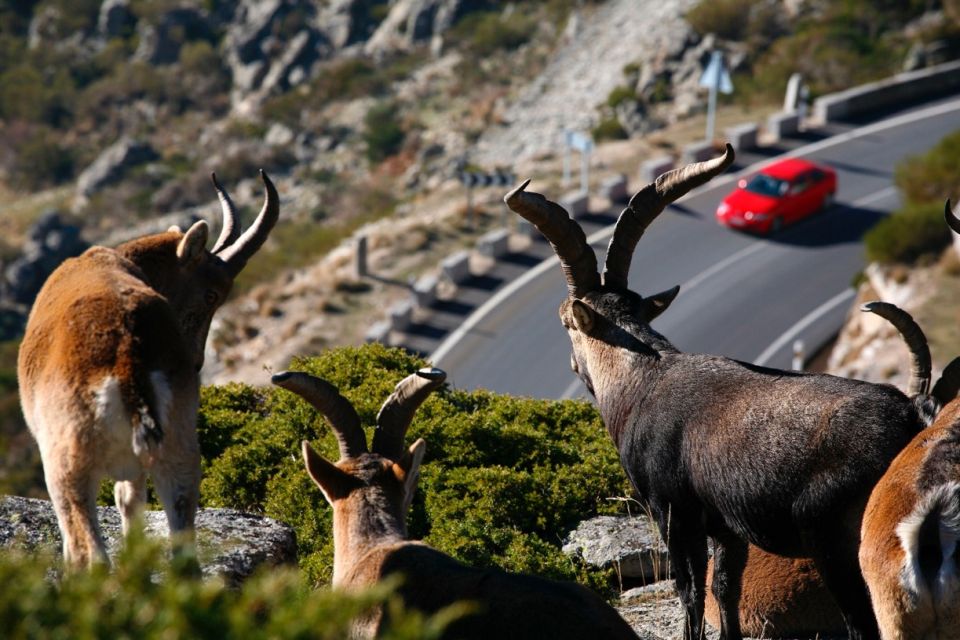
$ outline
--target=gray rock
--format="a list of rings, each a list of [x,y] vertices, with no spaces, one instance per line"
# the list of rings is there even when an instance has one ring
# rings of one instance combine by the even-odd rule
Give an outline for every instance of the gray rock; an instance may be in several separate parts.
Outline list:
[[[107,39],[126,36],[129,30],[133,28],[137,19],[130,9],[130,0],[105,0],[100,8],[97,24],[97,34],[102,38]]]
[[[83,199],[87,198],[104,187],[120,180],[131,167],[151,161],[157,158],[158,154],[148,143],[124,137],[103,151],[79,176],[77,182],[77,194]]]
[[[476,0],[399,0],[393,4],[389,13],[370,38],[365,47],[366,53],[373,55],[382,55],[391,51],[408,49],[415,44],[425,43],[446,32],[462,16],[481,7],[483,3]]]
[[[564,543],[562,551],[569,556],[582,558],[587,564],[599,568],[615,567],[622,578],[640,579],[649,582],[669,578],[669,565],[667,552],[655,525],[646,516],[599,516],[583,522],[572,532]]]
[[[290,527],[272,519],[228,509],[203,509],[198,512],[196,521],[198,554],[204,576],[220,576],[228,585],[237,585],[252,574],[257,567],[296,563],[296,536]],[[50,501],[5,496],[0,499],[0,548],[17,548],[29,551],[44,550],[59,554],[62,543],[55,515]],[[111,557],[115,556],[122,541],[119,512],[113,507],[98,507],[98,520]],[[162,511],[147,511],[145,515],[146,530],[150,536],[166,539],[169,534],[166,518]]]
[[[138,26],[139,44],[134,56],[135,59],[158,65],[172,64],[178,61],[181,48],[185,42],[198,39],[213,40],[213,28],[205,14],[197,9],[185,6],[171,9],[163,13],[153,25],[142,21]]]
[[[81,254],[89,245],[80,237],[80,226],[65,223],[58,212],[52,210],[44,213],[28,232],[26,240],[21,250],[21,254],[4,269],[3,277],[0,281],[0,306],[6,306],[12,314],[15,305],[30,305],[34,300],[46,278],[66,259]]]

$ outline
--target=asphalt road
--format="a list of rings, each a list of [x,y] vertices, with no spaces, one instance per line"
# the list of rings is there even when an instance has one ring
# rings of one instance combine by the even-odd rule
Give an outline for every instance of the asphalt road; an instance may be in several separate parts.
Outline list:
[[[639,242],[631,265],[630,288],[646,296],[680,283],[680,295],[653,326],[683,351],[718,354],[770,366],[790,368],[793,341],[800,338],[808,345],[821,345],[838,330],[853,298],[852,277],[865,266],[861,238],[865,231],[900,204],[892,184],[894,167],[904,157],[924,152],[960,126],[960,100],[951,100],[904,114],[806,146],[791,153],[828,164],[838,171],[837,201],[831,209],[764,240],[719,227],[713,220],[714,209],[739,176],[749,173],[752,168],[718,178],[662,213]],[[569,369],[570,344],[556,313],[567,291],[557,262],[539,265],[499,293],[476,312],[434,352],[434,363],[447,371],[452,385],[466,389],[485,388],[502,393],[543,398],[586,397],[586,391]],[[602,265],[609,228],[590,237]],[[537,191],[535,178],[529,189]]]

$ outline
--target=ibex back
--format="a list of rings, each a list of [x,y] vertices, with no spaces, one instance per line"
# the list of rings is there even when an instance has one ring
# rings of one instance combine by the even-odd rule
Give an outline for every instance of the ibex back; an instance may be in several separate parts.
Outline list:
[[[97,525],[95,502],[100,480],[106,475],[116,480],[115,497],[125,532],[145,501],[145,477],[149,471],[173,532],[192,532],[198,501],[200,460],[196,429],[200,369],[212,316],[225,299],[237,274],[263,243],[278,217],[279,199],[269,178],[261,172],[266,191],[264,206],[253,225],[241,236],[233,204],[213,177],[223,210],[224,227],[211,252],[205,249],[209,229],[205,221],[197,222],[185,233],[177,229],[132,240],[113,249],[95,247],[60,266],[44,284],[31,311],[18,359],[18,380],[25,419],[40,448],[46,483],[62,533],[64,557],[70,566],[83,566],[105,557],[105,546]]]
[[[368,587],[389,576],[402,575],[403,581],[397,591],[407,607],[431,614],[456,603],[467,602],[475,610],[447,628],[445,637],[469,639],[511,638],[592,639],[637,638],[617,612],[594,593],[577,584],[470,567],[422,543],[407,540],[405,520],[416,486],[426,443],[421,438],[405,450],[403,438],[417,408],[445,379],[443,371],[427,368],[404,379],[385,402],[377,418],[377,427],[370,452],[357,414],[352,405],[327,382],[304,373],[284,372],[274,376],[273,382],[304,397],[327,418],[340,443],[340,460],[334,464],[320,457],[305,440],[302,444],[305,467],[333,509],[334,554],[333,586],[350,589]],[[357,636],[374,637],[383,622],[379,613],[371,619],[358,621]]]
[[[922,426],[913,402],[893,387],[833,377],[768,369],[722,357],[682,353],[649,325],[676,297],[679,286],[646,298],[628,289],[627,280],[632,253],[644,230],[668,204],[727,168],[734,159],[729,144],[723,157],[668,172],[636,194],[620,216],[608,248],[602,278],[593,252],[578,224],[560,206],[526,190],[526,182],[504,198],[510,208],[536,225],[552,244],[566,276],[569,296],[560,306],[560,317],[573,345],[572,368],[595,398],[631,483],[649,503],[673,559],[677,587],[685,609],[685,638],[702,637],[708,536],[715,547],[714,593],[721,606],[721,638],[741,638],[737,607],[748,541],[775,554],[812,558],[843,613],[851,637],[876,637],[877,628],[857,562],[859,523],[869,491],[894,456]]]

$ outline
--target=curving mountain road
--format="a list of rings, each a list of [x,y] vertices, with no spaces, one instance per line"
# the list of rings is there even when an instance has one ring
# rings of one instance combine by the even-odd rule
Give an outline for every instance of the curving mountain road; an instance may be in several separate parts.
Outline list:
[[[853,298],[851,279],[864,265],[861,237],[869,227],[900,204],[892,182],[894,167],[904,157],[924,152],[960,126],[960,99],[928,106],[802,147],[791,153],[831,165],[838,171],[839,188],[833,209],[763,240],[724,229],[713,223],[713,210],[738,177],[757,167],[722,176],[663,212],[637,245],[630,273],[630,288],[647,295],[681,283],[680,295],[653,326],[683,351],[711,353],[788,369],[793,341],[799,337],[809,345],[822,345],[840,326]],[[448,372],[450,383],[461,389],[485,388],[504,393],[547,398],[587,396],[585,390],[569,369],[569,341],[557,318],[557,310],[567,290],[555,259],[532,269],[477,310],[433,355],[434,363]],[[611,229],[606,229],[589,238],[601,262]],[[530,190],[537,191],[535,178]]]

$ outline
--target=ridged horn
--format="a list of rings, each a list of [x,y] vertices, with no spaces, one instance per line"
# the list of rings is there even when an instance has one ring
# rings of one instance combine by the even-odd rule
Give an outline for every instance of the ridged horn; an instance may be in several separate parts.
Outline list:
[[[446,372],[436,368],[424,368],[406,377],[397,384],[394,391],[383,404],[377,416],[377,424],[371,448],[373,452],[394,460],[399,459],[403,452],[404,439],[415,412],[432,391],[440,387],[446,378]]]
[[[263,206],[253,224],[233,243],[223,249],[219,256],[227,265],[228,270],[234,277],[241,271],[249,259],[264,243],[270,231],[276,223],[279,215],[279,197],[273,184],[265,172],[261,168],[260,175],[265,187],[266,192]]]
[[[235,206],[227,193],[222,187],[218,181],[215,173],[211,173],[211,178],[219,200],[221,205],[222,215],[223,220],[221,232],[211,252],[216,254],[235,242],[240,236],[240,227],[238,217]]]
[[[931,371],[931,359],[927,340],[921,329],[909,314],[895,305],[885,302],[876,301],[863,304],[861,311],[871,312],[887,320],[898,330],[911,352],[911,372],[907,390],[907,396],[912,397],[927,393],[930,387]]]
[[[306,373],[285,371],[271,376],[272,383],[299,395],[325,416],[338,441],[341,459],[354,458],[367,452],[365,437],[359,417],[351,403],[343,397],[331,383]]]
[[[600,283],[595,253],[586,241],[586,237],[582,229],[560,205],[546,199],[543,195],[525,190],[530,181],[529,179],[505,195],[504,201],[510,209],[536,226],[552,246],[559,259],[567,283],[568,293],[571,298],[582,298],[586,293],[599,289]]]
[[[960,356],[953,360],[945,367],[941,376],[934,386],[931,395],[943,406],[955,398],[960,391]]]
[[[628,288],[628,275],[634,249],[648,226],[668,205],[693,189],[705,183],[728,168],[733,163],[735,155],[732,145],[728,143],[722,156],[705,161],[691,164],[665,173],[635,194],[620,215],[616,224],[614,233],[608,245],[602,280],[604,286],[623,289]]]
[[[960,219],[951,207],[951,203],[948,198],[945,203],[945,218],[947,225],[951,228],[954,233],[960,234]]]

